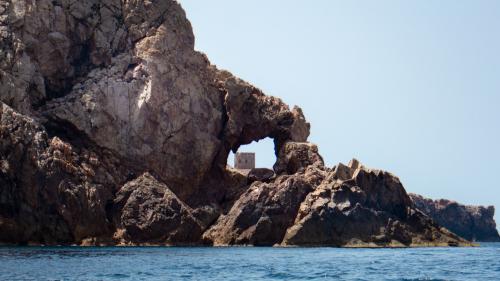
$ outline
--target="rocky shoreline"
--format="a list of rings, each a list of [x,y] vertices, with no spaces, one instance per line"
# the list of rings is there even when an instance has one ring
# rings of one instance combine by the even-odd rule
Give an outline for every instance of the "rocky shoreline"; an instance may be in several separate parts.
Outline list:
[[[317,146],[308,142],[310,126],[299,107],[290,108],[278,98],[266,95],[257,88],[211,64],[205,55],[194,50],[194,37],[191,26],[179,3],[172,1],[97,0],[81,1],[60,0],[56,1],[0,0],[0,189],[0,243],[31,245],[209,245],[383,247],[440,246],[469,246],[473,244],[442,227],[418,209],[396,176],[384,171],[366,168],[356,160],[330,168],[325,166]],[[267,137],[274,139],[277,161],[272,170],[242,173],[227,166],[227,156],[241,146]]]
[[[435,200],[429,199],[417,194],[409,194],[416,207],[439,224],[445,227],[451,231],[464,238],[471,241],[490,242],[500,242],[500,236],[497,230],[494,218],[495,210],[494,206],[482,207],[484,206],[474,206],[464,205],[457,202],[444,199]]]

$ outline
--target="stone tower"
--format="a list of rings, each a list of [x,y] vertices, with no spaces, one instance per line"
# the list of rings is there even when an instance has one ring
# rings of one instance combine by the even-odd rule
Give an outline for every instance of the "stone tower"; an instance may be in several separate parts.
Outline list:
[[[242,153],[237,153],[236,152],[234,161],[236,170],[237,169],[248,170],[256,168],[255,167],[255,153],[251,152],[240,152]]]

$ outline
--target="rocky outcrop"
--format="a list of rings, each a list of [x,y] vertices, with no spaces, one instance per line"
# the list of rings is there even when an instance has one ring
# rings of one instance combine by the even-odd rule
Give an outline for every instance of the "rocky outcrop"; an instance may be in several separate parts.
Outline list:
[[[494,206],[482,207],[484,206],[473,206],[463,205],[456,202],[444,199],[436,200],[429,199],[417,194],[409,194],[417,208],[426,214],[438,223],[451,231],[464,238],[472,241],[493,242],[500,242],[500,237],[498,233],[494,219],[494,215],[495,211]]]
[[[147,173],[121,187],[114,200],[114,205],[116,216],[116,221],[117,229],[114,238],[119,240],[123,244],[131,243],[136,244],[144,243],[151,244],[167,244],[174,245],[194,243],[200,240],[202,232],[202,225],[193,215],[193,210],[185,204],[165,185],[159,182],[153,177]]]
[[[398,179],[388,173],[366,169],[355,161],[349,166],[338,165],[334,170],[326,168],[317,146],[307,142],[310,126],[299,107],[290,108],[278,98],[267,96],[254,86],[212,65],[205,55],[194,50],[194,38],[190,24],[177,1],[94,0],[84,1],[62,0],[0,0],[0,243],[32,244],[135,245],[159,244],[164,245],[208,244],[219,245],[334,245],[396,246],[466,244],[464,240],[439,227],[415,209]],[[273,170],[255,169],[246,174],[227,167],[227,156],[241,146],[268,137],[274,139],[277,160]]]
[[[332,170],[311,164],[290,175],[285,174],[277,177],[273,182],[267,183],[258,182],[251,185],[247,191],[241,195],[227,214],[221,216],[218,220],[204,235],[204,239],[210,241],[215,245],[258,245],[311,246],[317,245],[355,247],[375,247],[388,246],[399,247],[423,245],[456,245],[467,242],[438,225],[414,207],[398,178],[389,173],[377,170],[369,170],[354,160],[347,166],[340,164]]]
[[[258,182],[254,182],[237,200],[227,214],[221,216],[218,220],[204,235],[204,240],[217,246],[230,245],[253,245],[270,246],[281,243],[287,228],[293,223],[299,207],[304,198],[320,183],[325,176],[325,172],[312,168],[296,174],[280,176],[270,183]]]
[[[314,191],[309,194],[302,203],[294,222],[288,229],[282,242],[283,245],[305,245],[356,246],[379,246],[446,245],[464,241],[439,226],[419,211],[415,209],[398,178],[388,172],[368,169],[361,165],[357,160],[352,160],[348,166],[340,164],[334,168]]]
[[[56,136],[50,137],[44,128],[33,119],[18,113],[2,102],[0,114],[0,226],[0,241],[5,242],[26,243],[30,242],[41,243],[70,243],[81,240],[89,236],[100,236],[108,234],[113,230],[107,221],[107,206],[113,199],[113,186],[124,179],[127,172],[126,165],[120,166],[118,160],[106,151],[90,147],[75,147]]]

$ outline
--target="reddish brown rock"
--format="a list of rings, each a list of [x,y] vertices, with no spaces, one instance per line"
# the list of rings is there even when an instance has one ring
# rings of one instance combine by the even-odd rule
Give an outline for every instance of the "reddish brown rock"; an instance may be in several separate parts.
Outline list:
[[[494,242],[499,242],[500,238],[496,226],[494,219],[495,208],[492,206],[485,207],[481,206],[471,206],[463,205],[453,201],[443,199],[437,200],[428,199],[416,194],[409,194],[417,208],[441,225],[460,236],[471,241]]]
[[[319,245],[342,246],[368,246],[373,247],[384,246],[441,245],[453,245],[467,242],[441,228],[424,215],[415,209],[398,178],[389,173],[377,170],[371,170],[364,167],[354,160],[347,166],[339,164],[315,190],[308,195],[302,203],[293,225],[289,227],[283,240],[282,245]]]
[[[221,216],[209,230],[204,235],[205,240],[210,242],[217,246],[224,245],[263,245],[271,246],[281,242],[287,228],[293,223],[299,206],[306,196],[310,192],[321,182],[325,175],[324,172],[313,168],[305,170],[301,173],[280,176],[270,183],[256,182],[251,185],[246,192],[242,194],[232,207],[227,214]]]
[[[124,185],[118,192],[114,201],[117,229],[114,238],[119,240],[121,244],[164,244],[171,245],[190,244],[198,242],[202,233],[202,226],[192,214],[192,209],[181,201],[167,186],[159,182],[150,174],[146,173],[138,178]]]
[[[57,137],[49,137],[42,126],[33,119],[20,114],[2,103],[0,113],[0,161],[1,165],[0,178],[0,241],[12,243],[34,243],[53,244],[78,242],[88,237],[96,237],[109,235],[113,228],[107,218],[107,206],[113,199],[113,186],[122,179],[127,172],[126,167],[116,166],[118,160],[103,150],[94,150],[90,147],[76,147]]]
[[[254,86],[210,64],[206,56],[194,50],[194,34],[184,12],[177,1],[95,0],[83,1],[63,0],[17,1],[0,0],[0,237],[0,243],[79,244],[190,244],[197,243],[271,245],[275,244],[292,245],[351,245],[354,241],[390,245],[394,240],[401,245],[452,243],[462,243],[416,210],[396,177],[384,172],[365,169],[357,162],[331,170],[326,168],[316,146],[307,142],[310,126],[299,107],[291,109],[278,98],[267,96]],[[252,171],[249,176],[227,168],[227,155],[241,146],[267,137],[274,138],[277,161],[273,171]]]
[[[358,247],[411,246],[423,246],[468,245],[468,242],[442,228],[414,207],[398,178],[389,173],[377,170],[369,170],[354,160],[347,166],[340,164],[333,170],[326,169],[310,159],[301,163],[312,163],[303,167],[291,175],[282,175],[268,183],[256,182],[237,200],[228,212],[220,217],[217,221],[204,235],[205,240],[216,245],[284,245],[312,246],[316,245]],[[285,164],[287,159],[294,161],[292,157],[280,159]],[[315,154],[301,154],[310,156],[316,160]]]

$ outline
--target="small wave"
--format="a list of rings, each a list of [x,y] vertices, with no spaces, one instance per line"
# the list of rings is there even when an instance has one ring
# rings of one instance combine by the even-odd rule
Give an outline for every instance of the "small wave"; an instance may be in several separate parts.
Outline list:
[[[402,279],[396,279],[393,281],[447,281],[446,279],[442,279],[426,278],[404,278]]]

